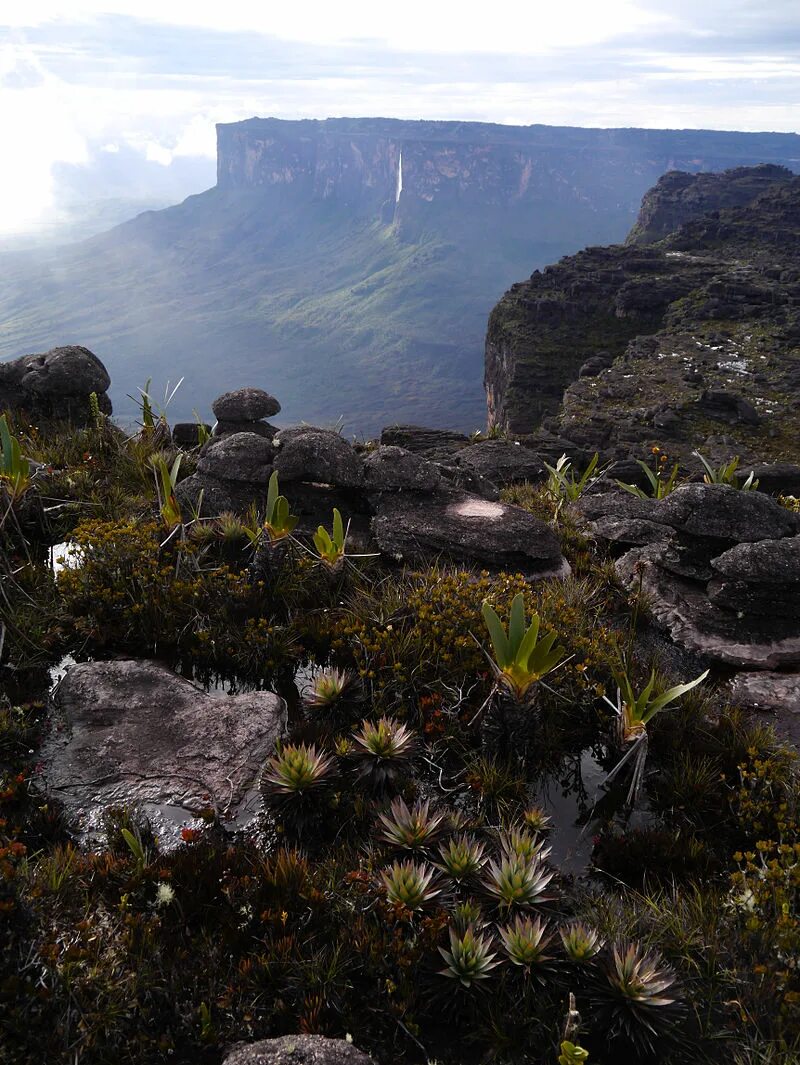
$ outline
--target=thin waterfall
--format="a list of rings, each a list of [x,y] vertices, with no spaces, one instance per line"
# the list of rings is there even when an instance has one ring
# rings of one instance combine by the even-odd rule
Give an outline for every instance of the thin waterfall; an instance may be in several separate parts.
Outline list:
[[[398,168],[396,192],[395,202],[398,203],[399,201],[403,186],[402,169],[402,150],[399,154]]]

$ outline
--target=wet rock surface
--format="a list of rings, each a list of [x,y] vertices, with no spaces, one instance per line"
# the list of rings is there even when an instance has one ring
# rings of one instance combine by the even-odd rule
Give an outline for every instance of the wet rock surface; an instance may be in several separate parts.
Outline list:
[[[345,1040],[333,1039],[317,1035],[302,1034],[263,1040],[249,1044],[241,1044],[233,1048],[224,1059],[223,1065],[372,1065],[372,1059]]]
[[[80,834],[93,831],[104,809],[122,804],[139,808],[169,835],[205,809],[213,808],[223,821],[239,818],[260,770],[286,723],[286,703],[273,693],[260,692],[215,698],[155,661],[119,660],[72,665],[54,693],[53,729],[42,751],[42,786],[64,805],[69,822]]]
[[[562,556],[558,539],[549,526],[521,508],[480,498],[466,493],[453,492],[431,498],[404,494],[401,499],[388,497],[382,500],[372,524],[374,534],[381,551],[391,557],[413,561],[429,560],[440,555],[453,559],[475,562],[490,569],[514,569],[533,575],[565,575],[569,569]]]

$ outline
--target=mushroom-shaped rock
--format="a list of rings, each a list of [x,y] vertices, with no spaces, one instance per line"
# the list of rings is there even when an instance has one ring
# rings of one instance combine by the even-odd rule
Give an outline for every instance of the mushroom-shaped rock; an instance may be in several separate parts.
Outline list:
[[[212,410],[218,421],[233,422],[237,423],[251,421],[256,421],[276,415],[281,410],[281,405],[277,399],[262,389],[251,387],[247,387],[225,393],[217,398],[212,404]]]
[[[223,438],[210,441],[206,446],[198,462],[198,471],[223,481],[243,482],[251,484],[264,485],[268,484],[272,471],[272,464],[275,453],[271,441],[259,435],[248,432],[241,432]]]
[[[55,693],[57,723],[42,751],[42,780],[45,790],[64,802],[68,818],[78,829],[90,830],[107,807],[137,804],[168,835],[170,827],[174,835],[200,811],[213,807],[224,816],[241,816],[261,768],[285,725],[286,703],[273,693],[257,692],[217,698],[153,661],[122,660],[72,665]]]
[[[20,361],[23,372],[19,380],[22,389],[42,395],[61,394],[75,396],[105,392],[112,382],[101,360],[87,348],[77,345],[55,347],[44,354],[24,356]]]
[[[743,491],[724,485],[690,484],[678,488],[655,506],[651,515],[652,520],[692,536],[719,539],[742,543],[790,536],[800,532],[800,517],[761,492]]]
[[[489,481],[500,486],[526,481],[537,482],[547,477],[547,470],[543,459],[535,452],[519,443],[505,440],[486,440],[471,445],[458,452],[454,459],[455,464],[481,475]]]
[[[363,458],[364,487],[375,491],[412,490],[423,492],[432,492],[438,488],[442,479],[441,472],[435,464],[403,448],[394,446],[380,446]]]
[[[383,497],[372,524],[375,537],[382,552],[394,558],[421,562],[441,554],[457,561],[472,561],[493,569],[515,569],[533,575],[564,575],[570,571],[562,556],[558,539],[549,526],[521,508],[463,493],[454,493],[432,497],[407,493]]]
[[[274,467],[282,480],[330,484],[341,487],[357,487],[362,484],[363,473],[361,460],[347,441],[338,432],[311,426],[299,426],[280,430],[273,441],[274,451]]]
[[[223,1065],[373,1065],[372,1059],[345,1040],[334,1039],[316,1035],[301,1034],[262,1040],[251,1044],[240,1044],[234,1047],[224,1059]]]

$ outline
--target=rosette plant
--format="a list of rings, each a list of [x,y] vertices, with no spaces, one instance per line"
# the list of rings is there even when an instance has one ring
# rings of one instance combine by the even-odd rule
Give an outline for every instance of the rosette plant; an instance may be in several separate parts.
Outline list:
[[[404,724],[390,717],[381,717],[377,722],[363,721],[361,729],[352,735],[353,744],[351,755],[355,763],[357,777],[377,790],[382,790],[394,784],[416,751],[417,742],[415,734]]]
[[[450,950],[440,947],[439,951],[447,964],[445,969],[441,970],[441,975],[457,980],[463,988],[472,989],[488,978],[492,970],[499,965],[490,940],[470,926],[461,933],[451,927],[449,934]]]
[[[523,702],[533,686],[563,662],[566,657],[566,650],[557,642],[557,634],[552,631],[540,638],[540,619],[537,613],[532,614],[530,625],[526,626],[524,599],[522,592],[516,594],[512,602],[508,631],[504,627],[497,613],[489,603],[483,603],[482,613],[491,640],[494,656],[491,660],[496,682],[518,702]]]

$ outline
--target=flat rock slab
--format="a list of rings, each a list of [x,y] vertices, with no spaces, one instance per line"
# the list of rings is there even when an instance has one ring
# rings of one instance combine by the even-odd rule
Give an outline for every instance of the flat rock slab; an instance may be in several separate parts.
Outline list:
[[[157,833],[176,836],[182,824],[189,824],[200,810],[214,809],[220,817],[235,822],[254,787],[259,772],[286,724],[286,704],[276,694],[264,692],[214,697],[163,666],[145,659],[82,663],[71,667],[54,694],[53,730],[43,749],[42,783],[46,791],[64,803],[68,818],[79,832],[92,834],[107,807],[122,805],[139,807],[152,820]]]
[[[373,531],[381,552],[400,560],[425,561],[440,554],[456,561],[478,563],[490,569],[518,570],[530,575],[565,576],[570,570],[561,553],[559,541],[549,526],[521,508],[463,493],[454,493],[431,498],[410,493],[382,499],[373,522]]]
[[[497,485],[502,486],[523,482],[538,482],[547,478],[547,471],[544,461],[538,454],[521,444],[505,440],[486,440],[471,445],[458,452],[454,460],[456,464],[482,476]]]
[[[346,1041],[315,1035],[304,1034],[263,1040],[254,1043],[237,1045],[224,1059],[223,1065],[373,1065],[372,1059]]]
[[[760,672],[746,672],[737,675],[732,684],[732,697],[735,702],[752,709],[773,712],[776,716],[773,722],[776,732],[780,738],[791,743],[800,748],[800,673]]]

